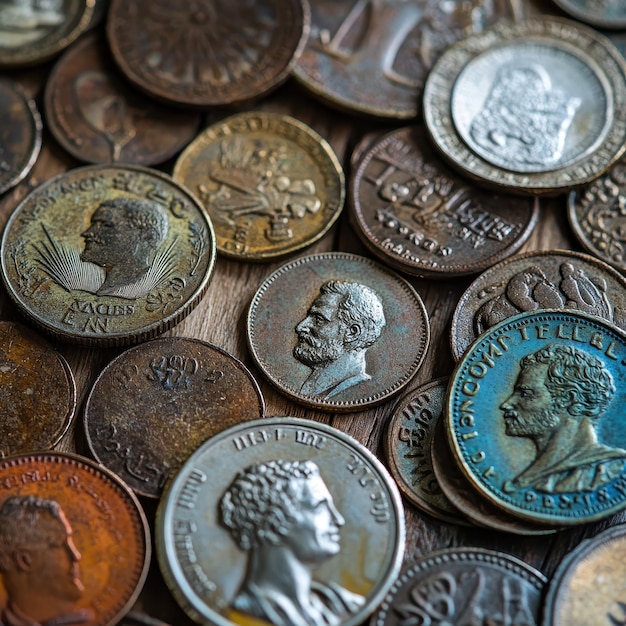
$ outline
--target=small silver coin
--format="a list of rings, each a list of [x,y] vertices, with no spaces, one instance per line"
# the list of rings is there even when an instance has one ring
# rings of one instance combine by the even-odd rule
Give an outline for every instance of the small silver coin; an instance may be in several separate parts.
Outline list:
[[[622,0],[553,0],[557,5],[570,15],[595,27],[610,29],[622,29],[626,28],[626,3]]]

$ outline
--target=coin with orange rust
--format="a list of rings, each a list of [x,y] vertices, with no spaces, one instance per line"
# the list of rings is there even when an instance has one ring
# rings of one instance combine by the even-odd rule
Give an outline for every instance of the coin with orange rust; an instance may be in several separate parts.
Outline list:
[[[134,494],[117,476],[81,456],[57,453],[40,453],[8,457],[0,461],[2,488],[0,492],[0,598],[1,624],[67,624],[95,626],[109,626],[116,623],[133,605],[144,583],[150,559],[151,545],[147,520]]]

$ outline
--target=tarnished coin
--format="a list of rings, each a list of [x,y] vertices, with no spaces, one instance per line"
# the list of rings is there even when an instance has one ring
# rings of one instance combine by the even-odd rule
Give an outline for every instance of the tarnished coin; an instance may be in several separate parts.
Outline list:
[[[26,326],[14,322],[0,321],[0,458],[14,454],[51,449],[68,430],[76,409],[76,387],[73,374],[65,358],[46,341]]]
[[[174,179],[191,190],[203,201],[215,227],[218,252],[235,259],[258,261],[269,260],[292,253],[315,242],[329,230],[341,212],[345,194],[343,169],[329,144],[307,125],[289,116],[262,112],[249,112],[230,117],[205,129],[187,148],[177,160],[173,174]]]
[[[539,571],[513,556],[496,551],[470,547],[438,550],[408,565],[401,573],[370,622],[370,626],[401,626],[407,624],[503,624],[531,626],[539,623],[542,596],[547,580]]]
[[[235,2],[228,0],[199,0],[183,4],[178,0],[133,0],[111,0],[107,22],[107,35],[114,58],[122,71],[132,83],[158,99],[177,105],[199,107],[242,104],[266,94],[284,82],[304,46],[309,29],[310,15],[308,4],[300,0],[246,0]]]
[[[223,626],[234,624],[341,624],[345,626],[359,625],[378,605],[397,576],[402,561],[405,539],[404,516],[399,492],[383,465],[363,446],[343,432],[315,421],[284,417],[275,417],[236,426],[213,437],[194,453],[166,488],[156,516],[156,548],[159,564],[170,589],[185,611],[196,621]]]
[[[215,261],[215,239],[210,219],[196,198],[165,174],[138,166],[99,165],[70,170],[37,187],[15,209],[7,223],[2,240],[2,277],[9,294],[23,313],[38,326],[60,339],[84,344],[123,345],[148,339],[173,326],[192,310],[206,290]]]
[[[418,114],[421,91],[426,77],[433,64],[447,46],[473,32],[479,32],[500,19],[508,19],[521,16],[520,0],[501,0],[476,6],[469,3],[444,3],[434,0],[387,0],[383,2],[344,0],[312,0],[311,30],[305,50],[293,70],[295,77],[309,90],[331,104],[344,109],[381,117],[404,119],[413,118]]]
[[[500,321],[522,312],[548,308],[564,308],[578,310],[601,317],[626,330],[626,279],[609,265],[590,255],[566,250],[527,252],[500,262],[477,277],[461,296],[453,314],[451,325],[451,349],[454,357],[457,361],[476,337]]]
[[[577,312],[558,310],[544,310],[517,315],[496,325],[475,341],[455,369],[450,384],[446,419],[452,450],[464,474],[479,493],[510,514],[543,524],[572,525],[601,519],[626,508],[626,434],[624,430],[621,391],[626,383],[626,334],[600,318]]]
[[[384,267],[364,257],[345,253],[333,252],[302,257],[285,264],[268,277],[255,294],[249,309],[247,324],[249,349],[262,373],[281,393],[306,406],[338,412],[360,411],[386,401],[406,385],[422,364],[430,339],[429,320],[421,298],[408,282]]]
[[[428,130],[436,146],[449,161],[468,175],[493,187],[519,193],[557,193],[592,181],[606,171],[622,154],[626,146],[626,76],[623,57],[610,41],[595,31],[571,21],[552,19],[534,19],[516,23],[501,23],[482,34],[469,37],[447,50],[430,74],[424,90],[424,115]]]
[[[29,624],[108,626],[115,624],[133,605],[145,581],[150,560],[151,545],[147,520],[135,496],[119,478],[92,462],[75,455],[53,454],[35,454],[11,457],[0,461],[2,484],[0,491],[0,589],[1,623],[7,626]]]
[[[154,340],[129,349],[113,360],[97,378],[86,401],[84,412],[84,425],[89,448],[98,461],[121,477],[136,493],[149,497],[158,497],[169,474],[177,469],[199,445],[216,433],[238,423],[264,416],[264,401],[257,383],[242,362],[219,348],[197,339],[170,337]]]
[[[626,6],[622,0],[553,0],[557,5],[574,18],[581,20],[591,25],[599,28],[616,29],[622,29],[626,28]]]
[[[539,202],[537,198],[531,199],[498,196],[466,181],[446,166],[436,155],[423,128],[417,126],[393,131],[374,143],[360,159],[350,183],[350,215],[356,231],[369,249],[395,269],[420,276],[445,278],[478,273],[519,249],[531,234],[539,216]]]
[[[45,94],[45,110],[48,127],[62,146],[77,159],[91,163],[107,163],[122,162],[149,165],[163,162],[173,156],[194,138],[200,124],[200,115],[171,109],[159,104],[133,89],[123,80],[104,46],[105,42],[96,35],[90,35],[73,45],[55,65],[46,83]]]

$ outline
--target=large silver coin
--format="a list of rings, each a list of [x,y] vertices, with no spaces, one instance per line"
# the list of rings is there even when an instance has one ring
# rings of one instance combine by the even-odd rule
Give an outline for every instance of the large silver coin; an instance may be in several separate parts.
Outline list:
[[[156,515],[156,548],[161,570],[174,596],[189,616],[200,622],[223,626],[231,624],[272,623],[276,626],[358,625],[377,607],[398,575],[405,543],[404,515],[399,492],[385,468],[366,448],[341,431],[314,421],[276,416],[235,426],[207,441],[189,459],[167,487]]]

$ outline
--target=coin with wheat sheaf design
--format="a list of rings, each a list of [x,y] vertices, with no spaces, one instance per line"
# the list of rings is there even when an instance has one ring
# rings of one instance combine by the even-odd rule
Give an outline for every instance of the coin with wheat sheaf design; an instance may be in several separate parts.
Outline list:
[[[149,339],[173,326],[191,311],[206,291],[215,261],[215,239],[210,219],[196,198],[164,173],[138,166],[98,165],[70,170],[35,188],[16,208],[7,222],[1,244],[2,278],[9,294],[20,310],[32,323],[61,340],[92,345],[123,345]]]

